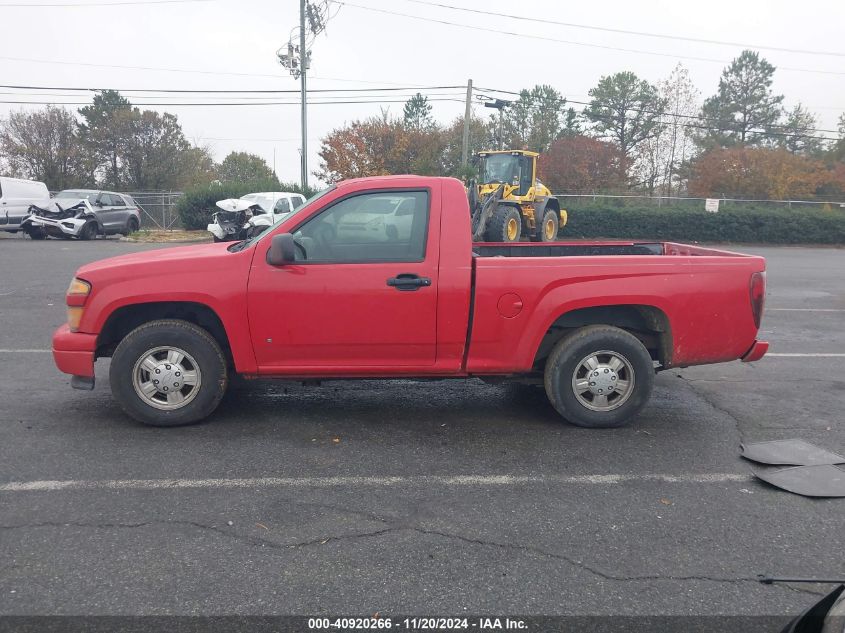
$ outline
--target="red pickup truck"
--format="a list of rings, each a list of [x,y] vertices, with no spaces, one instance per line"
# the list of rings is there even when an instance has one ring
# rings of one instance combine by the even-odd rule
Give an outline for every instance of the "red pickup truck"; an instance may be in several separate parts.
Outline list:
[[[216,410],[232,375],[301,380],[357,378],[477,378],[542,384],[554,408],[568,421],[586,427],[622,426],[648,402],[656,372],[672,367],[762,358],[769,345],[756,339],[764,303],[765,259],[675,243],[646,242],[472,243],[468,202],[461,182],[449,178],[389,176],[346,181],[326,189],[258,237],[238,243],[188,246],[123,255],[80,267],[67,292],[68,322],[53,334],[53,353],[58,369],[73,376],[73,387],[93,390],[95,359],[111,356],[109,375],[112,393],[129,415],[146,424],[169,426],[198,422]]]

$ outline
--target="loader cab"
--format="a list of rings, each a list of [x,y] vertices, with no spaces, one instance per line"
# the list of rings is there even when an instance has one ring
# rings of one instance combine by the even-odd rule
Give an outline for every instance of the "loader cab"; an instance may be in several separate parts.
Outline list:
[[[478,154],[479,164],[479,182],[482,186],[504,184],[513,188],[511,195],[522,197],[527,195],[535,180],[535,173],[536,153],[524,151],[507,151],[505,152],[482,152]]]

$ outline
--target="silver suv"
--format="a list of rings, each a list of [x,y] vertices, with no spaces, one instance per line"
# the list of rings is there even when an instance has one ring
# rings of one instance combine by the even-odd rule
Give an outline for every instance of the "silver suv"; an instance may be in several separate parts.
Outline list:
[[[30,215],[21,223],[21,227],[32,239],[43,239],[48,236],[61,237],[76,237],[82,240],[92,239],[98,235],[129,234],[140,229],[140,211],[134,200],[126,194],[98,190],[74,189],[59,192],[45,208],[34,206],[30,207]]]

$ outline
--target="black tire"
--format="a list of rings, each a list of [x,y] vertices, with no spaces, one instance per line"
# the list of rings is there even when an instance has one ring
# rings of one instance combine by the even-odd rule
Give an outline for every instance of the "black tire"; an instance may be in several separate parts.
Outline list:
[[[39,227],[31,227],[26,229],[27,235],[33,240],[45,240],[47,236],[46,232],[43,228]]]
[[[578,426],[590,428],[610,428],[624,426],[647,404],[653,388],[654,378],[654,366],[649,352],[637,338],[622,329],[605,325],[595,325],[580,328],[559,341],[547,360],[544,378],[545,390],[550,402],[563,418]],[[602,371],[601,380],[629,380],[630,390],[624,399],[615,389],[607,392],[607,403],[602,410],[594,410],[582,401],[601,397],[590,388],[580,399],[573,384],[573,378],[584,360],[600,352],[610,352],[628,362],[617,372],[611,369],[609,379],[600,364],[598,370]],[[598,354],[599,359],[612,357],[605,354]],[[589,374],[581,380],[591,378]],[[599,381],[596,390],[602,385]],[[616,405],[611,399],[616,398]]]
[[[83,225],[78,234],[78,239],[86,241],[94,239],[98,233],[98,229],[96,221],[90,220]]]
[[[201,421],[216,409],[226,390],[228,381],[227,364],[224,354],[215,339],[203,329],[186,321],[171,319],[153,321],[140,326],[128,334],[116,348],[111,361],[109,379],[113,396],[129,416],[147,425],[166,427],[186,425]],[[170,346],[183,350],[194,360],[200,376],[197,392],[188,403],[179,408],[168,410],[159,409],[143,400],[136,390],[133,379],[136,364],[156,348]]]
[[[493,213],[487,224],[484,235],[485,242],[518,242],[520,238],[522,229],[522,220],[520,211],[512,206],[500,204]]]
[[[125,232],[125,236],[128,236],[133,233],[139,231],[140,227],[138,219],[133,216],[131,216],[127,221]]]
[[[538,233],[537,241],[546,242],[553,242],[557,240],[558,233],[559,229],[560,217],[557,211],[554,208],[545,210]]]

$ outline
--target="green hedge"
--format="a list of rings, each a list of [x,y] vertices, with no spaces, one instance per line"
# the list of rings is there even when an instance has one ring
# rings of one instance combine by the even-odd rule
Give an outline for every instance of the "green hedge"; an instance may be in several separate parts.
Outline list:
[[[205,229],[211,221],[211,216],[217,209],[215,202],[230,198],[238,198],[248,193],[267,191],[283,191],[295,193],[301,193],[307,198],[311,197],[315,191],[308,187],[305,191],[298,184],[290,183],[280,183],[274,179],[269,180],[243,183],[226,182],[214,183],[189,190],[178,200],[176,207],[183,228],[189,230]]]
[[[743,210],[721,210],[717,213],[709,213],[702,210],[639,208],[618,209],[570,206],[567,210],[569,218],[567,226],[562,233],[562,237],[645,239],[693,242],[723,242],[789,244],[845,244],[845,213],[838,209],[829,211],[800,209],[766,210],[757,209]]]

